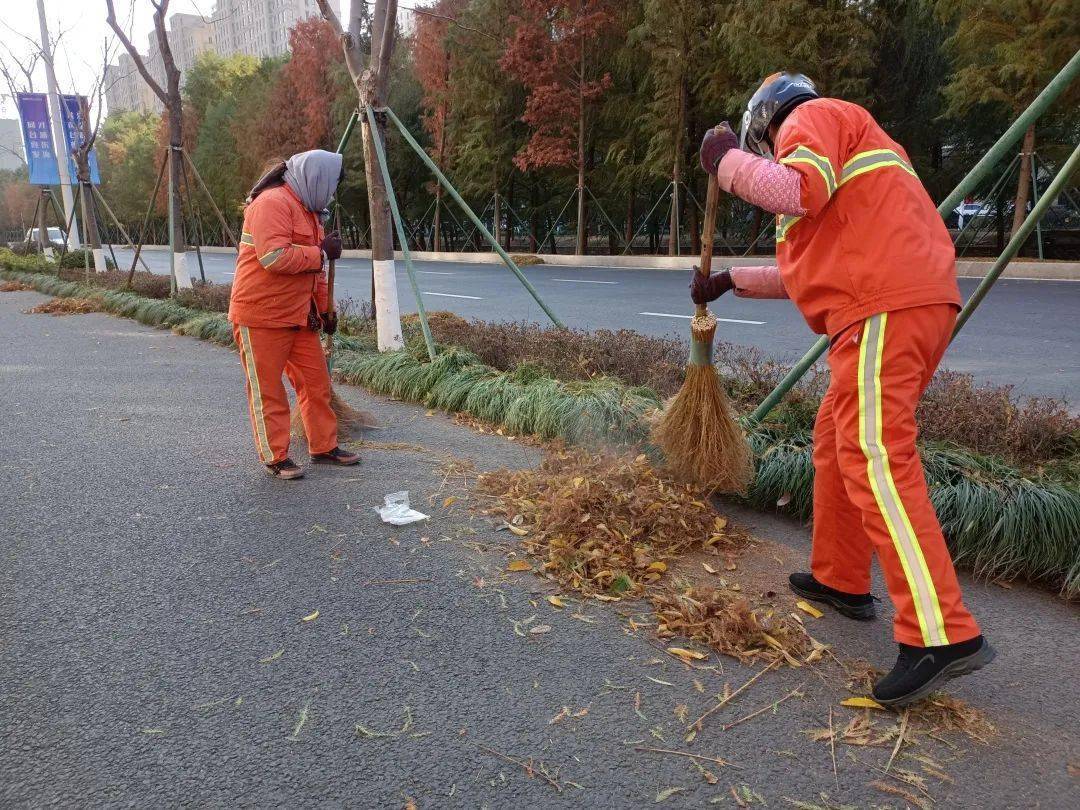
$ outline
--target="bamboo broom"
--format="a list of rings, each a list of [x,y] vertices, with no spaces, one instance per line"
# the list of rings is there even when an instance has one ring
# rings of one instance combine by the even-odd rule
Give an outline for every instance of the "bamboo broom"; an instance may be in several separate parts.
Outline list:
[[[745,435],[733,416],[729,400],[722,386],[712,359],[713,343],[717,322],[704,305],[698,305],[691,323],[691,351],[684,384],[668,404],[652,431],[652,441],[664,452],[670,470],[679,478],[701,486],[711,492],[718,491],[736,493],[744,493],[753,475],[753,463]],[[714,230],[719,198],[717,178],[713,174],[709,178],[702,239],[699,272],[707,278],[711,271]]]
[[[357,431],[379,427],[374,415],[367,411],[354,408],[337,394],[331,386],[330,405],[337,419],[338,441],[343,442],[359,437],[354,435]],[[335,260],[331,259],[329,263],[327,279],[328,313],[332,316],[336,314],[336,301],[334,293],[335,273],[336,269]],[[329,373],[333,372],[334,336],[326,333],[323,337],[323,347]],[[291,427],[293,435],[302,439],[306,438],[300,409],[297,405],[292,414]]]

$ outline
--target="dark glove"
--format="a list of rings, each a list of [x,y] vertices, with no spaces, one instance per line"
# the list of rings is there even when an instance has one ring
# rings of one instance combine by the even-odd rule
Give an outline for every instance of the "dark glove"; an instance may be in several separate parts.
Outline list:
[[[328,335],[332,335],[336,333],[338,324],[338,317],[336,312],[331,313],[322,313],[320,317],[322,325],[322,331]]]
[[[699,268],[695,266],[692,270],[692,274],[690,282],[690,296],[693,302],[698,305],[703,305],[718,298],[725,293],[733,289],[734,285],[729,268],[725,268],[706,277],[699,272]]]
[[[705,172],[710,175],[715,175],[719,164],[728,151],[738,148],[739,139],[727,122],[722,122],[706,132],[700,148],[700,163]]]
[[[342,241],[339,233],[335,231],[325,235],[320,244],[320,248],[328,260],[335,260],[340,258],[342,253]]]

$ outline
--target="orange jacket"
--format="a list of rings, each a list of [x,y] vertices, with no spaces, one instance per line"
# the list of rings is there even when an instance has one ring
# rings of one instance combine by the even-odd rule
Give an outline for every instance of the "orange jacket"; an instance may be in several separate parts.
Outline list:
[[[327,310],[327,289],[320,244],[324,234],[318,216],[307,209],[286,184],[262,191],[246,208],[240,246],[230,300],[229,320],[235,324],[248,327],[306,327],[313,300],[319,314]]]
[[[947,303],[959,306],[961,300],[956,280],[954,248],[944,223],[915,173],[903,148],[889,138],[868,112],[856,104],[825,98],[802,103],[786,118],[776,135],[775,153],[779,161],[800,173],[803,216],[780,215],[777,221],[777,262],[786,290],[814,332],[835,335],[853,323],[877,313],[930,304]]]

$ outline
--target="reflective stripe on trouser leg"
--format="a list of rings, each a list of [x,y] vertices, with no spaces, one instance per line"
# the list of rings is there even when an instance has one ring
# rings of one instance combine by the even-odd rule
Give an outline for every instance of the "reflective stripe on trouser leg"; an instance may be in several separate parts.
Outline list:
[[[261,390],[248,328],[240,325],[238,329],[245,374],[247,378],[250,394],[250,402],[253,426],[257,447],[261,460],[265,463],[273,463],[274,455],[270,447],[266,425]]]
[[[860,348],[858,372],[859,413],[859,442],[867,462],[867,474],[879,511],[891,538],[911,593],[923,641],[927,647],[948,644],[938,597],[918,540],[893,479],[887,449],[882,439],[882,410],[881,369],[887,318],[887,312],[867,318],[864,324]]]

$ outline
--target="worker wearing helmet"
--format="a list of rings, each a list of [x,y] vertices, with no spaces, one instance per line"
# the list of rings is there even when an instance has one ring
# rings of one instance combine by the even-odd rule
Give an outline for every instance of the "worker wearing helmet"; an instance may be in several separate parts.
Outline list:
[[[964,605],[955,571],[929,496],[916,442],[915,408],[949,343],[960,303],[951,238],[901,146],[890,138],[863,107],[840,100],[820,97],[813,83],[803,75],[777,73],[767,78],[748,103],[739,137],[724,123],[707,132],[699,154],[705,171],[716,176],[721,188],[777,215],[776,267],[729,268],[706,278],[693,273],[690,297],[700,305],[730,290],[747,297],[791,298],[813,331],[829,336],[831,384],[820,406],[814,433],[814,519],[810,572],[790,575],[791,589],[801,596],[830,604],[848,618],[873,619],[870,570],[872,553],[876,550],[895,611],[894,634],[901,651],[894,669],[874,685],[873,695],[881,704],[902,705],[925,696],[947,680],[976,670],[993,660],[994,652]]]
[[[284,480],[302,477],[304,471],[288,456],[290,437],[290,407],[282,376],[286,375],[294,387],[313,463],[349,466],[359,463],[359,455],[342,450],[337,444],[337,419],[331,407],[331,383],[319,336],[320,329],[330,334],[336,330],[336,316],[328,314],[325,262],[339,258],[343,249],[338,233],[324,234],[321,218],[343,176],[342,155],[313,149],[276,164],[256,183],[247,200],[228,317],[233,327],[245,374],[250,416],[258,455],[269,473]]]

